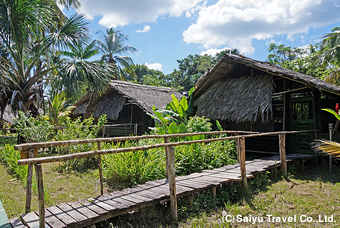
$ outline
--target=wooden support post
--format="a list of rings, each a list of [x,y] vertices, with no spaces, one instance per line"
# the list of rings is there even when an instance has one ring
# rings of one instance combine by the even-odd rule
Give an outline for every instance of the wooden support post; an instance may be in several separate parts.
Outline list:
[[[240,158],[238,158],[240,166],[242,181],[244,188],[247,189],[247,179],[246,174],[245,157],[245,137],[240,137],[239,140],[237,147],[238,157]]]
[[[98,157],[99,173],[100,179],[101,195],[103,195],[103,180],[102,167],[102,163],[101,156],[99,153]],[[98,150],[101,150],[101,147],[100,142],[97,142],[97,146]]]
[[[279,148],[281,164],[281,168],[283,172],[284,177],[287,178],[287,163],[286,158],[285,139],[285,135],[286,134],[282,133],[280,134],[279,135]]]
[[[235,140],[236,146],[237,149],[240,143],[240,138],[238,138]],[[240,164],[239,158],[240,156],[238,148],[237,150],[237,160]],[[240,134],[236,133],[235,132],[235,136],[238,136]]]
[[[105,134],[105,126],[103,126],[102,133],[102,138],[104,138]]]
[[[177,198],[176,191],[175,172],[175,149],[172,145],[172,147],[169,147],[168,152],[169,152],[167,158],[168,156],[168,175],[170,195],[171,215],[172,220],[177,221],[178,221],[177,208]]]
[[[169,161],[167,160],[169,160],[168,156],[170,152],[169,153],[170,147],[166,147],[168,146],[164,147],[165,148],[166,162],[166,180],[169,181],[169,176],[168,172],[169,174],[168,167]],[[170,139],[169,137],[165,137],[164,139],[164,143],[170,143]]]
[[[332,141],[333,129],[333,123],[329,123],[329,141]],[[332,173],[332,155],[329,155],[329,173]]]
[[[38,192],[39,216],[39,227],[45,227],[45,210],[44,195],[43,178],[42,169],[42,165],[40,164],[35,164],[35,169],[37,185]]]
[[[188,208],[192,208],[193,200],[193,196],[195,195],[192,194],[187,197],[188,204]]]
[[[212,192],[213,198],[216,199],[216,186],[214,186],[213,188],[212,186],[212,190],[211,188]]]
[[[32,191],[32,183],[33,169],[33,165],[31,164],[29,165],[28,166],[27,178],[26,193],[26,202],[25,209],[26,213],[29,213],[31,211],[31,207]],[[35,152],[33,148],[30,148],[28,152],[28,158],[34,158],[34,154]]]

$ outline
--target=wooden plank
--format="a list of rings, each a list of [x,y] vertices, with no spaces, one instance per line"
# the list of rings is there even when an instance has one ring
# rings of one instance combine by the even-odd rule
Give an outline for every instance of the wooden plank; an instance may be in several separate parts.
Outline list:
[[[39,219],[38,214],[37,216],[35,212],[29,212],[31,213],[24,214],[20,216],[22,220],[25,225],[31,228],[40,228],[39,223]],[[50,227],[46,224],[45,223],[45,228],[49,228]]]
[[[19,219],[20,218],[15,217],[10,219],[9,220],[9,221],[11,225],[12,228],[26,228],[28,227],[24,225]]]
[[[167,194],[158,192],[156,187],[145,184],[142,184],[144,185],[139,185],[133,188],[124,189],[122,192],[129,193],[133,193],[147,198],[152,199],[156,201],[159,201],[163,199],[168,196]]]
[[[161,180],[159,180],[147,182],[144,184],[148,184],[148,185],[157,187],[157,191],[163,192],[167,194],[169,197],[170,193],[168,185],[168,181],[167,183],[165,179]],[[189,187],[184,187],[179,185],[177,186],[176,184],[176,191],[177,195],[188,194],[186,193],[194,192],[194,189],[188,188]]]
[[[73,224],[77,222],[77,221],[70,216],[66,213],[64,212],[59,208],[55,206],[47,208],[47,212],[48,211],[56,217],[61,221],[67,226],[71,224]]]
[[[45,210],[45,220],[48,225],[53,228],[62,228],[67,226],[56,217],[47,210]],[[37,212],[35,213],[39,216]]]
[[[88,219],[88,218],[73,208],[69,205],[65,203],[63,203],[56,205],[56,206],[71,217],[75,220],[77,221],[77,223],[81,222]]]
[[[97,205],[90,202],[86,200],[82,200],[78,202],[83,205],[84,205],[88,208],[96,213],[100,216],[107,214],[108,214],[108,211]]]
[[[96,199],[93,199],[93,201],[91,201],[91,203],[96,205],[100,207],[109,212],[113,211],[117,209],[118,208],[111,205]]]
[[[0,203],[0,227],[3,228],[11,228],[11,226],[9,222],[8,218],[4,209],[1,200]]]
[[[98,217],[99,215],[84,205],[83,205],[78,202],[72,202],[67,204],[71,206],[71,207],[87,217],[87,218],[92,219]]]

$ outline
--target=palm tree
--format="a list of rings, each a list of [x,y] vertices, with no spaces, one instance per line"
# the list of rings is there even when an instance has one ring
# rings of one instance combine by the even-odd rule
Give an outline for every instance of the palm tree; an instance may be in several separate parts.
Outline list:
[[[58,69],[57,76],[52,81],[52,92],[53,96],[60,93],[61,91],[65,91],[68,97],[72,98],[72,104],[85,93],[88,92],[94,96],[106,90],[111,80],[113,80],[117,73],[115,65],[111,63],[107,63],[96,61],[87,61],[92,57],[98,53],[98,50],[94,49],[96,40],[89,44],[90,45],[83,44],[75,46],[73,45],[69,45],[69,50],[60,52],[59,54],[68,57],[60,59],[56,58],[57,62],[56,64]]]
[[[2,0],[0,4],[0,41],[9,53],[9,57],[7,58],[0,56],[1,63],[0,68],[0,81],[3,88],[8,89],[12,92],[11,100],[16,108],[25,112],[30,111],[33,115],[37,110],[36,103],[41,97],[45,96],[41,86],[44,82],[44,76],[51,71],[56,69],[59,65],[51,66],[47,61],[40,59],[45,56],[47,51],[56,48],[67,49],[71,46],[76,47],[86,42],[88,38],[88,30],[84,21],[84,15],[80,14],[76,14],[69,18],[65,18],[64,23],[57,24],[53,19],[59,17],[55,10],[56,6],[56,1],[39,0]],[[60,71],[67,72],[74,72],[80,64],[83,70],[83,74],[66,74],[66,79],[61,81],[70,84],[76,84],[85,77],[91,88],[100,92],[107,83],[106,64],[97,64],[91,63],[87,64],[81,63],[73,64],[70,62],[66,62]],[[56,74],[52,74],[48,79],[52,80]]]
[[[128,40],[128,36],[122,33],[122,31],[116,31],[112,28],[106,30],[106,34],[103,34],[103,41],[96,40],[98,49],[101,54],[102,52],[101,61],[108,63],[113,63],[117,66],[118,74],[116,79],[125,80],[126,78],[125,72],[122,69],[122,67],[127,69],[132,72],[134,71],[131,67],[133,63],[132,59],[128,56],[120,56],[120,54],[129,53],[136,53],[137,49],[129,45],[123,46],[123,43]]]
[[[332,68],[333,70],[326,79],[327,82],[333,83],[337,82],[340,77],[340,27],[336,27],[334,28],[333,28],[331,33],[326,34],[320,44],[320,53],[318,56],[321,63],[325,68]]]

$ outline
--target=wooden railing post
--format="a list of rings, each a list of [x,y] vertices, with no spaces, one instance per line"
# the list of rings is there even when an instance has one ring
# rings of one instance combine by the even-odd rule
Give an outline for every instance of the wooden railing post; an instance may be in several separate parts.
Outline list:
[[[238,141],[237,146],[238,159],[239,161],[241,174],[242,180],[243,185],[246,190],[247,188],[247,182],[246,169],[245,162],[246,158],[245,153],[245,137],[240,137]]]
[[[175,149],[172,145],[168,150],[168,168],[169,182],[170,198],[171,212],[171,216],[172,220],[176,221],[178,220],[177,209],[177,198],[176,191],[175,172]]]
[[[100,179],[101,195],[103,195],[103,180],[102,167],[102,163],[101,156],[99,153],[98,157],[99,173]],[[101,150],[101,147],[100,142],[97,142],[97,146],[98,150]]]
[[[239,143],[240,145],[240,138],[237,138],[235,141],[236,147],[237,148],[238,148]],[[239,158],[240,157],[239,150],[237,149],[237,161],[240,163]],[[240,133],[235,133],[235,136],[238,136],[239,134]]]
[[[285,141],[285,133],[280,133],[279,136],[279,149],[281,164],[281,168],[283,172],[284,177],[287,178],[287,166],[286,155],[286,151],[285,146],[286,148]]]
[[[28,166],[27,178],[26,193],[26,202],[25,209],[26,213],[29,213],[31,211],[31,207],[32,191],[32,182],[33,170],[33,166],[34,165],[30,164]],[[34,158],[34,149],[32,148],[28,150],[28,158]]]
[[[168,156],[170,152],[169,153],[170,147],[166,146],[163,148],[165,148],[166,162],[166,180],[169,181],[169,176],[168,172],[169,174],[168,168],[169,170],[168,166],[169,162],[168,160],[169,160]],[[170,139],[169,137],[165,137],[164,139],[164,143],[170,143]]]
[[[39,211],[39,227],[45,227],[45,210],[44,195],[43,178],[42,169],[42,165],[40,164],[35,164],[35,169],[37,185],[38,193]]]

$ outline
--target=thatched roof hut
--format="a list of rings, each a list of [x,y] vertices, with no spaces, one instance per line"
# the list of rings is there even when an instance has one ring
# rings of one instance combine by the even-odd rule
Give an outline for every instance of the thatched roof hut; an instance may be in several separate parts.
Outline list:
[[[172,100],[171,94],[174,94],[179,100],[183,96],[178,92],[171,89],[172,88],[150,86],[115,80],[110,83],[110,87],[100,96],[94,99],[92,107],[89,107],[89,95],[83,96],[75,105],[76,107],[72,113],[72,117],[84,116],[86,112],[91,115],[97,120],[102,114],[106,114],[107,117],[110,123],[119,124],[144,124],[144,131],[148,126],[152,125],[152,122],[147,114],[148,113],[153,113],[152,105],[159,109],[165,109],[167,104],[171,102]]]
[[[193,94],[195,110],[197,115],[206,117],[213,120],[219,120],[225,129],[238,130],[268,131],[289,130],[314,129],[320,129],[321,133],[325,133],[328,131],[327,126],[328,121],[335,122],[335,118],[325,112],[320,112],[321,108],[334,108],[335,103],[340,101],[340,88],[336,86],[308,75],[303,74],[277,66],[268,62],[258,61],[247,57],[229,54],[225,54],[215,66],[204,74],[197,82],[196,89]],[[297,144],[304,144],[305,149],[310,146],[306,143],[296,140]],[[327,121],[325,125],[323,119]]]

